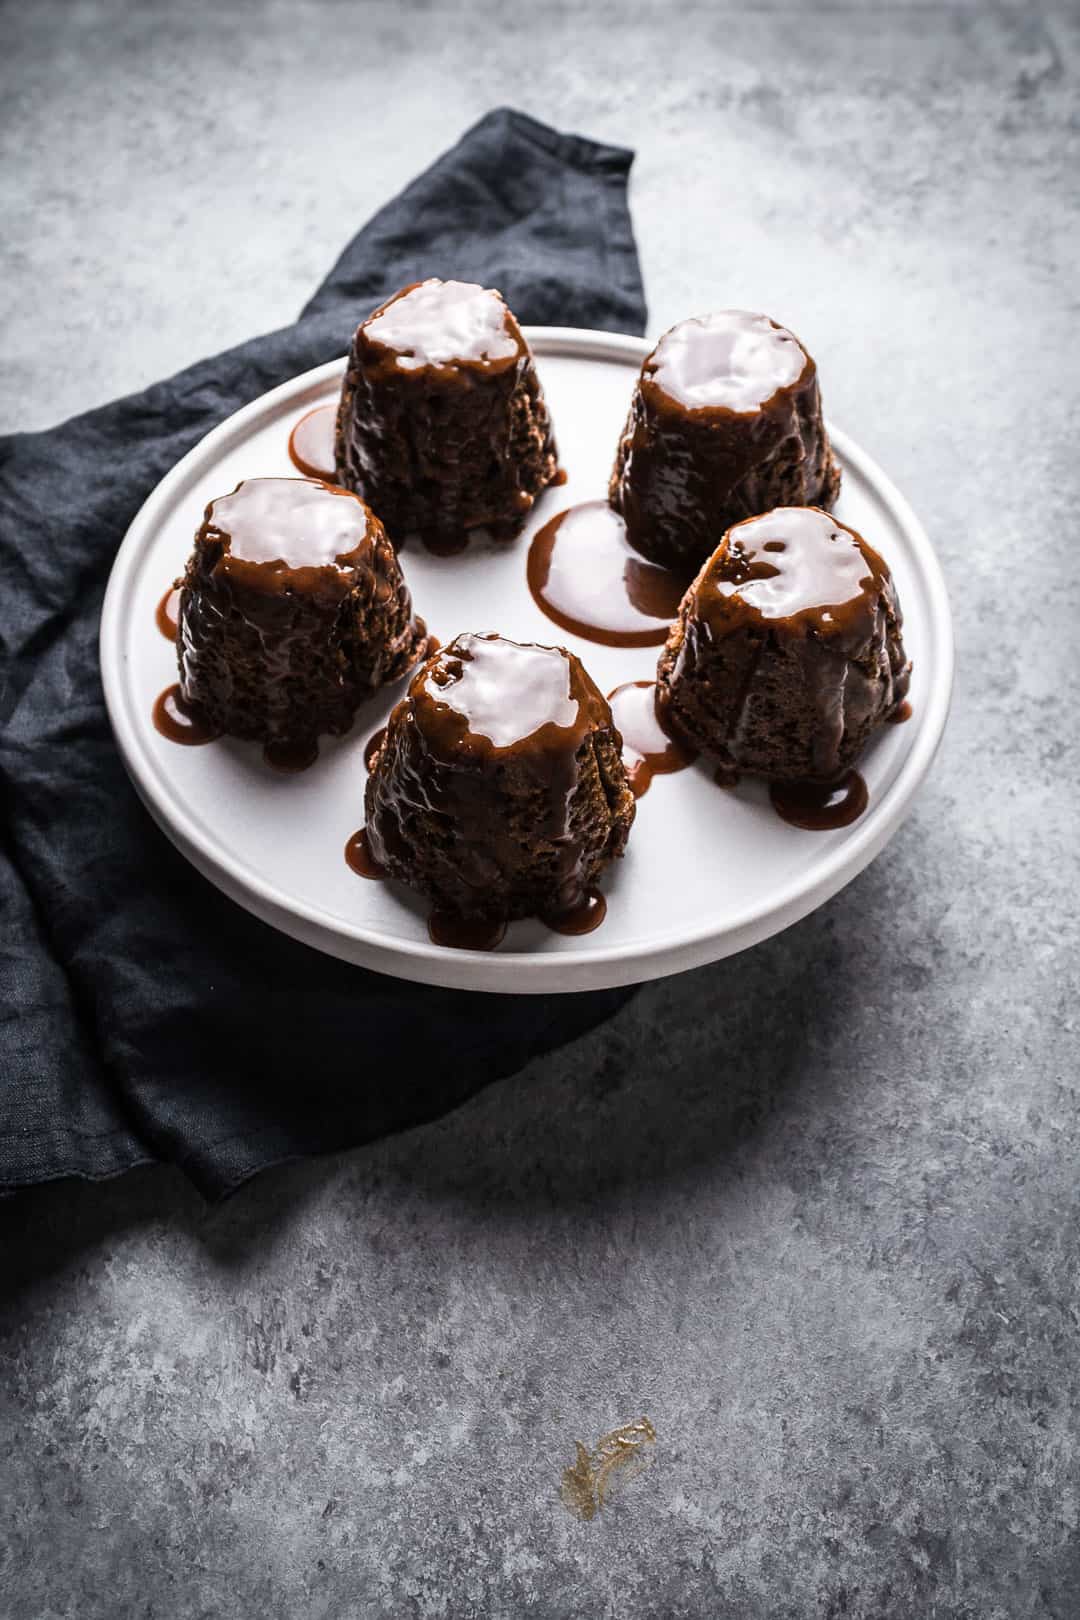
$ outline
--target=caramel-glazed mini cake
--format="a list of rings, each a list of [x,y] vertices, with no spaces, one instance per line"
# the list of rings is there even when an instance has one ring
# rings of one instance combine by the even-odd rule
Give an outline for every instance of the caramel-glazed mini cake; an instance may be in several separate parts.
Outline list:
[[[775,780],[832,781],[854,763],[873,730],[897,709],[908,690],[910,667],[903,648],[901,611],[887,565],[859,534],[817,508],[781,508],[732,527],[687,592],[657,668],[657,702],[671,730],[720,761],[722,769]]]
[[[423,625],[413,617],[410,596],[391,545],[380,522],[355,494],[311,479],[261,478],[242,481],[234,492],[209,504],[181,585],[177,642],[182,696],[204,713],[214,728],[239,737],[279,743],[297,743],[348,730],[359,702],[382,684],[404,673],[427,648]]]
[[[555,478],[558,468],[551,423],[530,350],[515,319],[498,292],[467,283],[429,279],[403,289],[356,328],[341,394],[336,429],[336,458],[338,481],[364,496],[397,542],[413,531],[435,538],[452,538],[483,525],[505,535],[517,531],[540,492]]]
[[[663,336],[643,364],[610,480],[609,502],[625,519],[629,541],[646,557],[670,567],[699,567],[715,547],[717,535],[743,518],[781,506],[810,505],[830,507],[839,493],[840,475],[825,431],[815,363],[792,333],[765,316],[737,309],[682,321]]]
[[[427,660],[414,675],[405,698],[393,709],[366,791],[367,839],[375,860],[390,873],[433,900],[438,908],[465,918],[507,919],[529,915],[557,916],[576,907],[605,866],[623,853],[635,809],[621,757],[621,740],[607,702],[576,657],[563,649],[517,643],[495,635],[465,634]]]

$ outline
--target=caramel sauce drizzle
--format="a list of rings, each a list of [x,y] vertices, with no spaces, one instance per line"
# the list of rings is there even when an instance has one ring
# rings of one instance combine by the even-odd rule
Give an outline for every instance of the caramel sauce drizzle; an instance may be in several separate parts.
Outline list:
[[[657,1436],[651,1420],[645,1415],[635,1422],[618,1428],[602,1436],[590,1452],[581,1442],[575,1442],[576,1458],[574,1465],[563,1471],[561,1491],[562,1501],[571,1513],[585,1522],[592,1520],[604,1505],[615,1475],[630,1478],[648,1463],[648,1448],[655,1444]]]

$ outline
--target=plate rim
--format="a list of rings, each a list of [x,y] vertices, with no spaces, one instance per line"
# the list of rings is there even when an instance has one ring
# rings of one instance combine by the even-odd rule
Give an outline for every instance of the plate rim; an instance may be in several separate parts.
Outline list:
[[[940,746],[951,702],[955,662],[952,624],[944,573],[928,536],[911,505],[876,461],[844,432],[827,421],[827,429],[843,463],[855,469],[902,530],[926,597],[928,637],[937,677],[920,702],[917,732],[894,780],[843,840],[817,862],[810,878],[800,873],[766,901],[756,901],[729,917],[722,928],[705,924],[597,952],[578,948],[544,952],[446,950],[422,940],[392,941],[361,924],[351,924],[295,897],[213,846],[188,816],[182,801],[157,790],[157,775],[129,709],[125,683],[124,610],[158,517],[180,494],[186,480],[261,417],[289,401],[299,407],[344,370],[344,354],[266,391],[215,426],[164,475],[134,516],[117,551],[105,591],[99,631],[99,661],[108,717],[126,772],[156,824],[191,863],[230,898],[269,925],[328,954],[400,978],[453,988],[471,988],[500,993],[552,993],[630,985],[720,960],[782,931],[813,911],[856,877],[882,849],[905,818]],[[639,365],[654,345],[651,339],[587,329],[531,326],[523,330],[537,355],[567,355]]]

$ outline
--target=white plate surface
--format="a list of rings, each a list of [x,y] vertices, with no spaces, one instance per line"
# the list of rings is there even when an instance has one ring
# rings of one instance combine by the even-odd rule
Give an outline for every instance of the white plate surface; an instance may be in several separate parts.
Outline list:
[[[780,822],[759,783],[721,792],[703,765],[654,781],[639,805],[627,855],[603,879],[608,918],[591,936],[565,938],[532,921],[514,923],[494,953],[436,947],[427,937],[425,904],[401,886],[359,879],[344,863],[343,845],[363,821],[363,745],[404,690],[401,682],[366,705],[348,738],[322,742],[318,764],[300,776],[286,777],[264,765],[259,748],[229,740],[187,749],[159,737],[150,720],[154,699],[176,677],[174,649],[155,628],[155,604],[184,563],[206,504],[245,477],[293,473],[286,450],[290,428],[302,413],[337,396],[344,360],[314,370],[256,400],[213,431],[170,472],[140,509],[117,555],[102,612],[101,667],[110,717],[126,767],[151,814],[186,857],[224,892],[268,923],[321,950],[393,975],[436,984],[504,992],[569,991],[637,982],[722,958],[776,933],[824,902],[871,861],[899,825],[935,754],[945,724],[952,683],[952,635],[944,582],[932,548],[912,510],[872,460],[843,433],[829,427],[845,476],[837,516],[860,531],[892,567],[905,617],[905,643],[914,663],[911,721],[883,728],[859,764],[870,791],[869,811],[847,829],[807,832]],[[516,639],[566,645],[578,654],[603,690],[653,675],[658,649],[613,649],[579,639],[553,625],[533,603],[524,578],[528,542],[536,527],[570,504],[602,496],[637,371],[651,345],[636,338],[554,328],[529,330],[570,481],[544,494],[524,534],[510,546],[473,542],[463,556],[439,559],[411,544],[401,556],[417,609],[443,643],[463,630],[496,630]]]

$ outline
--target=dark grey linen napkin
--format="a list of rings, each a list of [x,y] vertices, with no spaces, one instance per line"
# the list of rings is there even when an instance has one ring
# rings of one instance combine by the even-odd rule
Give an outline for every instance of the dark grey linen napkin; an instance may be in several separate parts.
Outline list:
[[[189,867],[150,821],[126,778],[108,728],[98,669],[97,630],[105,582],[125,529],[157,480],[216,423],[272,386],[345,352],[355,322],[400,285],[430,274],[498,285],[521,321],[643,332],[646,310],[625,193],[632,153],[557,132],[515,111],[500,109],[488,115],[359,232],[296,322],[47,432],[0,440],[0,1191],[65,1176],[103,1178],[154,1160],[176,1162],[208,1197],[221,1197],[261,1168],[289,1158],[343,1148],[436,1116],[608,1017],[630,992],[507,998],[411,985],[346,965],[282,937],[229,902]]]

